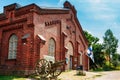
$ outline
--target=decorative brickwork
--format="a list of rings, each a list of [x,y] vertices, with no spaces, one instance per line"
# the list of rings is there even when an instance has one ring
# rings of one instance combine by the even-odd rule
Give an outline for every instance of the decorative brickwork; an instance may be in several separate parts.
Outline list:
[[[43,8],[39,7],[35,4],[32,4],[22,7],[15,3],[4,7],[4,13],[0,13],[0,72],[2,71],[7,72],[22,72],[26,75],[30,74],[34,72],[35,64],[37,60],[44,58],[45,55],[48,55],[49,49],[49,41],[51,38],[54,39],[55,43],[55,51],[54,56],[56,61],[65,60],[66,60],[66,64],[63,69],[74,69],[81,64],[85,70],[89,70],[88,63],[88,57],[86,56],[87,42],[87,41],[83,33],[82,27],[81,26],[77,18],[76,14],[77,12],[73,6],[67,1],[64,4],[64,8],[52,8],[54,9],[48,8]],[[15,59],[10,59],[8,58],[9,48],[9,39],[12,34],[15,34],[18,38],[16,57]],[[67,55],[71,48],[73,52],[68,55]],[[67,46],[69,43],[72,44],[71,47]],[[67,59],[68,57],[68,61],[67,63]],[[2,74],[4,74],[5,73],[0,73]],[[81,58],[82,55],[82,60]]]

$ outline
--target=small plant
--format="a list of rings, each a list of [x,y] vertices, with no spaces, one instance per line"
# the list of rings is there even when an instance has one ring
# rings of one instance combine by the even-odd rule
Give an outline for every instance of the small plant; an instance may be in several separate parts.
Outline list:
[[[84,71],[78,70],[76,75],[86,76],[86,73]]]
[[[94,71],[103,71],[103,69],[104,68],[100,67],[93,70]]]
[[[120,70],[120,66],[118,66],[114,69],[119,70]]]

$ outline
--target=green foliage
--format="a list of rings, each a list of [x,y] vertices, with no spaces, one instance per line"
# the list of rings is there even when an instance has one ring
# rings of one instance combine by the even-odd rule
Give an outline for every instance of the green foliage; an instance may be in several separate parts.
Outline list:
[[[110,29],[109,29],[105,32],[105,36],[103,37],[104,41],[103,43],[104,51],[107,56],[108,58],[109,56],[109,65],[105,65],[104,68],[105,70],[109,70],[114,69],[119,65],[118,59],[119,58],[117,53],[116,55],[118,44],[118,39],[115,38],[117,37],[115,37]]]
[[[105,36],[102,38],[104,39],[103,46],[106,54],[107,53],[109,56],[115,54],[117,50],[118,44],[118,39],[115,38],[117,37],[115,37],[110,29],[109,29],[105,32]]]
[[[111,67],[112,63],[110,66],[110,62],[108,61],[106,61],[104,67],[103,65],[103,70],[107,71],[111,71],[112,69],[112,65]]]
[[[115,53],[114,55],[113,53],[112,59],[112,63],[114,67],[120,66],[120,63],[119,58],[120,54]]]
[[[112,61],[113,66],[115,67],[119,66],[119,62],[116,60],[114,61]]]
[[[99,40],[100,39],[96,37],[86,31],[84,31],[85,36],[87,39],[90,46],[92,43],[94,44],[98,42]]]
[[[106,65],[103,67],[104,72],[105,71],[111,71],[112,70],[110,66]]]
[[[102,67],[104,65],[105,61],[105,55],[102,51],[102,47],[103,48],[101,44],[97,43],[98,44],[94,44],[93,47],[94,59],[96,64]]]
[[[0,80],[26,80],[26,78],[19,77],[15,76],[4,76],[0,75]]]
[[[116,54],[118,45],[118,39],[115,38],[117,37],[115,37],[110,29],[109,29],[105,32],[105,36],[103,38],[103,42],[104,40],[103,44],[96,43],[99,41],[99,38],[96,37],[86,31],[84,31],[84,33],[87,39],[89,44],[88,46],[92,45],[93,49],[93,51],[95,63],[94,64],[90,58],[90,69],[97,70],[101,70],[99,71],[104,70],[112,70],[117,68],[115,67],[119,67],[120,63],[120,55],[118,54]],[[108,61],[109,60],[111,61]]]
[[[118,60],[120,61],[120,53],[118,56]]]
[[[100,39],[96,37],[86,31],[84,31],[86,37],[89,43],[89,47],[91,44],[93,48],[94,59],[95,61],[95,65],[90,59],[90,68],[96,69],[98,66],[102,66],[104,62],[105,58],[103,53],[101,52],[102,50],[102,45],[96,42],[100,41],[98,40]]]
[[[111,67],[109,64],[109,61],[106,61],[104,65],[101,67],[95,69],[94,71],[108,71],[115,70],[115,69],[111,63]]]
[[[81,70],[77,70],[77,74],[75,75],[82,76],[86,76],[86,73],[85,72]]]
[[[94,71],[103,71],[103,69],[104,68],[100,67],[93,70]]]
[[[115,70],[120,70],[120,65],[116,67],[115,66]]]

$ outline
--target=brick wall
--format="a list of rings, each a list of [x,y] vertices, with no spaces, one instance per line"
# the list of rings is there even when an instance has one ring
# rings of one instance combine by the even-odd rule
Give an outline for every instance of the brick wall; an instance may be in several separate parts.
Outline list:
[[[87,42],[83,34],[81,26],[78,21],[76,15],[76,13],[72,5],[68,4],[66,4],[66,7],[69,9],[62,10],[64,9],[59,10],[55,9],[56,10],[48,9],[40,9],[37,5],[33,4],[17,9],[15,8],[16,4],[11,4],[13,5],[6,6],[4,10],[5,13],[4,14],[0,14],[0,54],[0,65],[6,65],[7,67],[7,69],[11,69],[13,66],[18,71],[25,71],[25,74],[29,74],[33,69],[34,71],[36,61],[39,59],[45,58],[44,57],[44,55],[48,55],[48,50],[49,48],[48,43],[49,45],[49,41],[52,37],[55,41],[55,56],[54,56],[56,61],[65,60],[66,56],[70,59],[71,56],[72,61],[65,65],[64,67],[65,69],[69,69],[69,68],[68,64],[72,64],[72,69],[76,69],[76,67],[80,65],[80,62],[82,62],[82,64],[87,71],[88,67],[88,59],[86,56],[85,58],[87,46]],[[12,34],[16,34],[18,37],[17,57],[15,60],[9,60],[8,57],[9,39]],[[72,45],[73,50],[73,54],[66,54],[69,49],[68,43],[71,43]],[[42,36],[45,40],[42,40],[38,35]],[[82,59],[82,61],[80,61],[80,55],[83,56]],[[81,55],[80,52],[83,52]]]

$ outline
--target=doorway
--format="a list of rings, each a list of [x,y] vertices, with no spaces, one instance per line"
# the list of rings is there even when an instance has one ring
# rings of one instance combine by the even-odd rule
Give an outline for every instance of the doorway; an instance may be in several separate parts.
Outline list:
[[[70,61],[69,65],[70,63],[69,69],[71,70],[72,69],[73,61],[73,56],[70,56]]]
[[[73,46],[71,42],[70,41],[67,45],[68,50],[66,54],[66,58],[68,59],[67,69],[74,69],[72,68],[73,66],[73,54],[74,50],[73,52]]]

